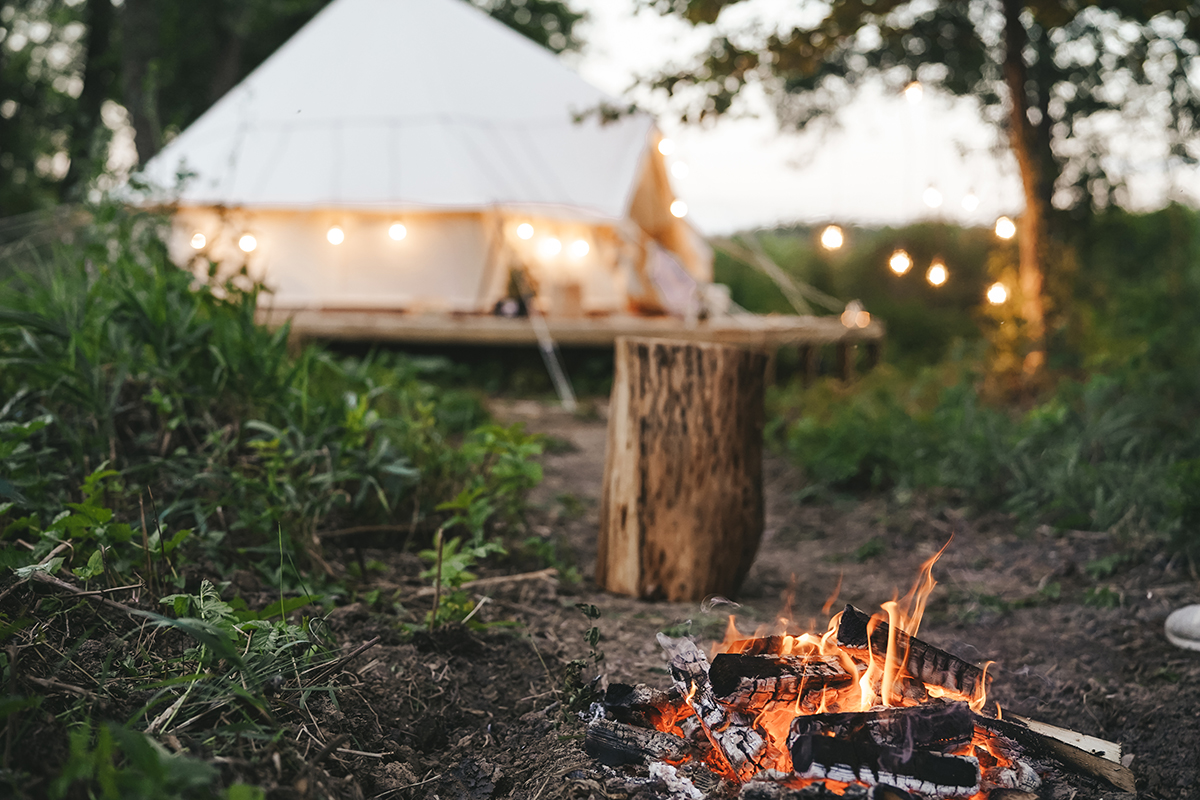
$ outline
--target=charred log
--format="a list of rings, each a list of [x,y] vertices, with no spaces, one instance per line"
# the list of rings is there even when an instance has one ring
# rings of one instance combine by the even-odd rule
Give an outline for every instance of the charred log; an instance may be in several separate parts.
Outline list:
[[[657,761],[677,762],[701,756],[700,751],[688,741],[672,734],[630,726],[622,723],[601,719],[589,723],[585,736],[585,750],[591,757],[609,766],[619,766],[627,764],[639,764]]]
[[[694,714],[676,686],[665,692],[639,684],[635,686],[621,683],[614,683],[609,685],[604,694],[602,704],[607,714],[617,721],[636,726],[668,731],[676,726],[681,720]]]
[[[902,755],[917,750],[947,752],[967,745],[973,738],[975,727],[973,714],[965,702],[952,702],[900,708],[890,708],[866,713],[832,713],[797,716],[792,723],[789,736],[789,747],[796,765],[794,740],[818,736],[835,736],[846,741],[876,745]]]
[[[990,736],[991,742],[1020,762],[1028,763],[1038,772],[1068,773],[1078,778],[1090,779],[1098,785],[1132,793],[1136,791],[1133,773],[1123,765],[1054,738],[1044,736],[1020,722],[973,715],[976,727]]]
[[[719,702],[740,709],[752,709],[760,711],[778,703],[793,703],[807,693],[829,687],[839,687],[849,685],[854,678],[848,674],[836,658],[722,653],[714,658],[708,673],[711,687]]]
[[[983,670],[949,653],[897,630],[895,640],[897,652],[903,655],[906,668],[910,675],[928,684],[932,684],[968,696],[975,696],[985,685],[988,678]],[[837,636],[840,646],[852,649],[868,649],[880,657],[886,655],[889,636],[889,624],[881,621],[871,630],[871,616],[848,604],[840,617]]]
[[[969,797],[979,791],[980,771],[978,761],[972,757],[949,755],[923,750],[902,751],[861,741],[854,741],[822,735],[789,736],[795,773],[801,778],[819,778],[849,782],[855,781],[873,786],[883,784],[926,795],[945,797]]]

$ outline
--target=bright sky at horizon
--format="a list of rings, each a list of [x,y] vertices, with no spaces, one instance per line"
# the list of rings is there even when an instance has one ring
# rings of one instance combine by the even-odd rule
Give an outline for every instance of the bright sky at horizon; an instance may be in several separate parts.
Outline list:
[[[749,97],[750,115],[703,127],[681,125],[660,113],[660,127],[678,144],[673,158],[686,164],[686,176],[672,179],[677,192],[688,204],[692,221],[707,235],[777,224],[833,222],[875,224],[901,224],[923,219],[946,219],[968,224],[991,225],[998,215],[1019,213],[1023,206],[1016,163],[996,129],[981,120],[968,101],[925,92],[918,102],[885,93],[882,86],[862,93],[839,114],[839,126],[827,132],[781,133],[766,97]],[[571,63],[587,80],[612,95],[635,99],[643,106],[659,112],[648,93],[626,94],[638,74],[651,74],[666,61],[686,58],[704,38],[682,21],[645,11],[635,14],[634,0],[575,0],[590,16],[582,32],[587,46]],[[1183,179],[1153,165],[1134,169],[1129,181],[1135,207],[1160,206],[1169,186],[1176,199],[1194,203],[1200,192],[1194,169]],[[797,7],[795,0],[757,0],[752,7],[780,12]],[[930,186],[941,195],[942,205],[932,209],[923,199]],[[1133,144],[1124,159],[1141,154]],[[972,210],[970,206],[969,194],[979,201]]]

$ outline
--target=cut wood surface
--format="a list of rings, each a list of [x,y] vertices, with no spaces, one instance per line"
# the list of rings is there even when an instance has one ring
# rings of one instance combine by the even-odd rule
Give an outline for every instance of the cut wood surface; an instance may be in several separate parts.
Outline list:
[[[607,591],[649,599],[698,601],[711,594],[735,595],[754,558],[763,529],[762,466],[765,354],[731,346],[621,337],[615,345],[615,367],[601,508],[596,580]]]
[[[808,692],[819,691],[826,687],[847,685],[853,680],[836,657],[811,657],[722,653],[714,657],[709,670],[709,680],[719,702],[740,709],[764,710],[773,705],[781,703],[790,704]]]
[[[1134,774],[1126,767],[1051,736],[1043,735],[1021,722],[1005,719],[994,719],[974,714],[976,726],[1004,744],[1006,748],[1021,758],[1032,762],[1041,767],[1058,768],[1077,775],[1088,777],[1125,792],[1136,792]]]
[[[898,631],[895,642],[898,653],[906,654],[905,663],[910,675],[924,682],[973,697],[987,679],[982,669],[919,639]],[[878,658],[886,657],[890,626],[882,621],[871,631],[870,615],[848,604],[841,616],[837,635],[838,643],[843,647],[854,649],[868,649],[868,630],[870,651]]]

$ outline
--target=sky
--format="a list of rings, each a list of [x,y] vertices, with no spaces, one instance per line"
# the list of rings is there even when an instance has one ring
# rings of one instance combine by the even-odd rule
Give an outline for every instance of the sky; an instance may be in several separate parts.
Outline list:
[[[955,99],[925,91],[917,103],[878,87],[863,92],[839,114],[837,128],[823,133],[780,132],[766,97],[749,97],[749,116],[703,127],[683,126],[660,114],[660,128],[678,144],[672,158],[686,164],[686,176],[672,179],[677,194],[688,203],[690,218],[703,233],[714,235],[784,223],[901,224],[924,219],[944,219],[967,224],[991,225],[998,216],[1019,214],[1023,205],[1017,166],[996,130],[979,119],[969,99]],[[575,0],[574,7],[588,11],[589,19],[581,32],[588,46],[570,62],[590,83],[613,95],[637,100],[642,106],[658,112],[649,94],[624,94],[638,74],[651,74],[666,61],[694,53],[704,36],[684,22],[647,11],[635,13],[635,0]],[[1167,188],[1163,168],[1142,164],[1130,181],[1138,207],[1159,206]],[[803,5],[792,0],[752,0],[745,13],[768,13],[775,19]],[[1180,198],[1194,202],[1200,191],[1195,171],[1181,181],[1189,187]],[[941,206],[933,209],[922,200],[931,186],[943,197]],[[965,208],[962,200],[972,194],[979,201],[972,211]],[[1134,164],[1136,145],[1125,159]],[[1173,187],[1182,180],[1177,174],[1170,179]]]

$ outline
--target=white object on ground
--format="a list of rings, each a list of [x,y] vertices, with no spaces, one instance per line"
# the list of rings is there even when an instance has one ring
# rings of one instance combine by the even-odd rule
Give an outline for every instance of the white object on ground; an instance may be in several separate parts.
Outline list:
[[[1200,651],[1200,604],[1184,606],[1170,614],[1165,622],[1165,632],[1169,641],[1178,647]]]

